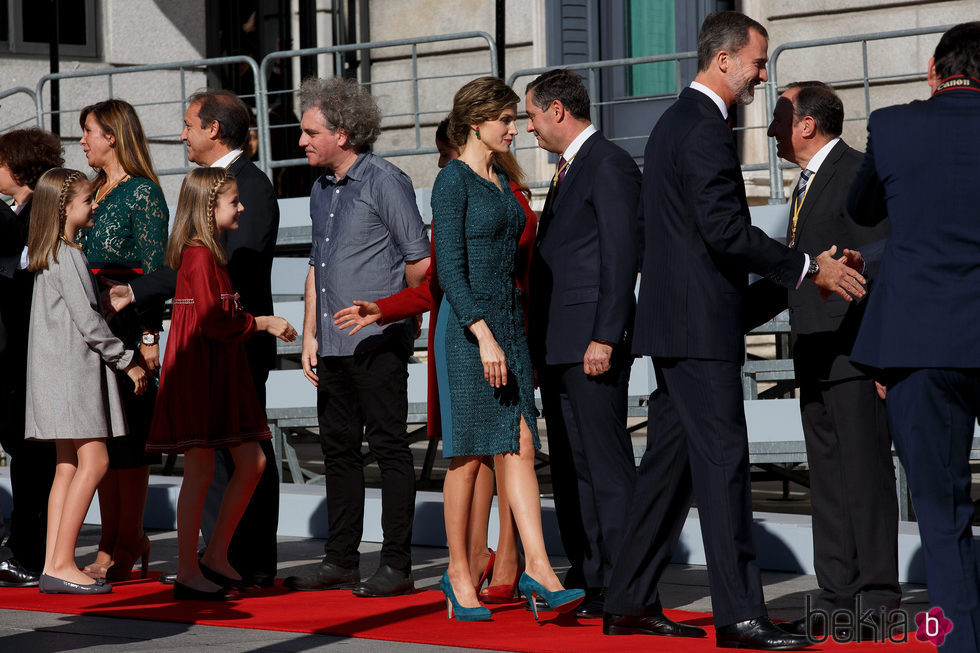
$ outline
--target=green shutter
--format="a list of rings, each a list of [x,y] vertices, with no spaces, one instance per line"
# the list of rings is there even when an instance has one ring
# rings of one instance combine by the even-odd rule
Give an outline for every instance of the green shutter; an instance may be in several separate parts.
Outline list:
[[[675,22],[675,0],[628,0],[629,56],[634,57],[662,54],[676,53]],[[676,65],[672,62],[632,65],[630,85],[631,95],[638,96],[669,94],[676,93]]]

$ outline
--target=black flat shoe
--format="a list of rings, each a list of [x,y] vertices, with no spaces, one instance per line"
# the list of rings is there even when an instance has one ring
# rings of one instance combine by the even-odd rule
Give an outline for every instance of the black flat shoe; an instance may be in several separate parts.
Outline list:
[[[313,574],[305,576],[289,576],[284,581],[284,586],[297,591],[316,591],[345,589],[350,590],[354,589],[360,579],[358,568],[349,569],[330,563],[323,562]]]
[[[226,589],[242,591],[248,591],[259,589],[244,579],[234,579],[224,575],[210,568],[199,562],[199,567],[204,577],[214,583],[221,586]]]
[[[354,595],[360,597],[387,597],[414,593],[414,583],[411,573],[403,572],[383,564],[370,578],[357,584],[353,591]]]
[[[603,616],[603,635],[622,635],[641,634],[657,636],[703,638],[708,634],[703,628],[678,623],[671,620],[661,613],[656,615],[638,616],[619,615],[608,613]]]
[[[10,558],[0,562],[0,587],[16,588],[35,587],[39,585],[40,574],[32,572],[19,563],[15,558]]]
[[[111,593],[112,589],[111,585],[105,583],[96,581],[91,584],[83,585],[57,578],[46,574],[42,574],[39,579],[39,592],[49,594],[104,594]]]
[[[812,643],[807,637],[795,634],[790,634],[779,628],[767,617],[761,617],[721,627],[716,629],[716,647],[721,648],[741,648],[763,650],[793,650],[807,647]]]
[[[236,598],[237,594],[233,591],[223,587],[215,591],[206,591],[200,590],[184,585],[179,582],[175,582],[173,589],[173,600],[180,600],[215,601],[227,601]]]

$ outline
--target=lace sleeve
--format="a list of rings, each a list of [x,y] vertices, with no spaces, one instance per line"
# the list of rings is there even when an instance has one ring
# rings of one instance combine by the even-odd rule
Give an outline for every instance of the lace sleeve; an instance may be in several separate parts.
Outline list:
[[[131,208],[132,228],[144,274],[152,272],[162,265],[167,245],[169,214],[164,197],[160,189],[150,181],[146,180],[135,191]]]
[[[163,265],[168,235],[169,213],[161,189],[148,180],[141,179],[133,194],[129,208],[132,233],[135,244],[135,251],[142,266],[144,275],[151,273]],[[157,332],[162,330],[163,301],[155,301],[137,308],[140,324],[143,330]]]

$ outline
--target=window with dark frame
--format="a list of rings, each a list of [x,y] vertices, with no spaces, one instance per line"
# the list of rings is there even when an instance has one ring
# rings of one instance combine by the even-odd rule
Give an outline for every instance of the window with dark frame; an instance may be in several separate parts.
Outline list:
[[[12,54],[43,55],[48,53],[53,26],[52,21],[55,0],[0,0],[0,50]],[[99,56],[97,33],[97,0],[58,0],[59,55],[63,57],[91,58]]]

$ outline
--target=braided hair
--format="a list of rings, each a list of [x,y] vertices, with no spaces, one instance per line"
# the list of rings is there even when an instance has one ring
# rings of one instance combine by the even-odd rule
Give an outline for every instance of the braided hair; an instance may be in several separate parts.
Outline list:
[[[218,263],[224,265],[227,261],[227,255],[218,240],[218,234],[215,218],[215,211],[219,196],[228,189],[229,184],[236,184],[235,178],[223,168],[204,167],[192,170],[184,180],[181,186],[174,222],[166,252],[165,263],[176,270],[179,266],[182,254],[185,248],[192,245],[201,245],[210,249]]]
[[[84,174],[76,170],[68,170],[60,189],[59,198],[58,214],[59,218],[59,237],[64,235],[67,216],[67,207],[74,198],[75,194],[73,187],[80,179],[86,178]]]
[[[89,183],[87,178],[81,171],[64,168],[54,168],[43,174],[38,181],[32,201],[31,217],[27,243],[29,257],[27,269],[34,272],[47,269],[49,256],[56,262],[60,238],[64,233],[67,216],[67,208],[80,189],[82,183]]]

